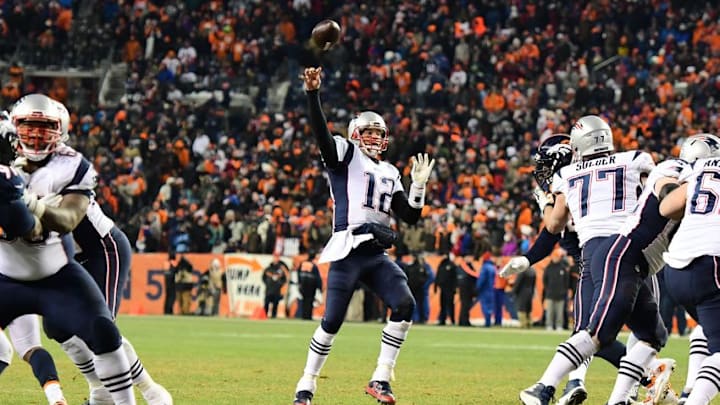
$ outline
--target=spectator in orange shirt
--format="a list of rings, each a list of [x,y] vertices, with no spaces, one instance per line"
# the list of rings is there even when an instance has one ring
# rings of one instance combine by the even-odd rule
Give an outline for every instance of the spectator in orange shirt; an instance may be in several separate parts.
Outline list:
[[[137,61],[142,53],[142,47],[140,43],[137,39],[133,33],[129,39],[126,43],[123,49],[123,61],[127,63],[131,63]]]

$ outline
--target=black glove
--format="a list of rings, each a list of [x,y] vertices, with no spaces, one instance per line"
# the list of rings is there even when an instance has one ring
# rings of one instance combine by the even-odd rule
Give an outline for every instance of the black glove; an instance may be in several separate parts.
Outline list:
[[[398,237],[397,233],[390,228],[381,224],[371,223],[366,223],[353,230],[353,235],[364,234],[372,234],[374,237],[374,242],[380,247],[384,249],[390,248],[393,244],[397,242]]]

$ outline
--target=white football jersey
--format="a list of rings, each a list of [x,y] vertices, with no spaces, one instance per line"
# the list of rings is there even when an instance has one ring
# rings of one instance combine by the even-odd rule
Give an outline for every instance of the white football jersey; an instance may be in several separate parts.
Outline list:
[[[115,225],[113,220],[106,216],[102,209],[96,201],[94,197],[91,197],[86,216],[81,222],[73,233],[73,235],[80,246],[84,246],[83,240],[89,238],[102,238],[106,236]]]
[[[70,258],[68,254],[69,247],[64,245],[59,233],[52,232],[42,241],[31,243],[21,238],[10,241],[1,241],[0,246],[0,273],[14,279],[21,280],[38,280],[54,274],[67,264]],[[53,154],[47,164],[31,174],[21,172],[26,181],[28,191],[36,194],[41,197],[51,194],[65,194],[77,192],[91,196],[96,184],[96,173],[91,164],[80,154],[68,146],[61,146]]]
[[[390,226],[393,220],[391,205],[393,195],[397,192],[404,192],[400,174],[396,167],[386,162],[373,160],[344,138],[335,135],[334,139],[340,165],[334,170],[328,170],[331,193],[333,200],[333,234],[321,254],[320,262],[336,261],[345,257],[352,248],[369,239],[368,235],[352,235],[352,230],[366,223],[374,223]]]
[[[554,176],[552,188],[555,193],[563,193],[577,231],[581,248],[589,240],[596,237],[605,237],[619,233],[620,228],[637,204],[639,191],[642,187],[640,179],[643,173],[649,173],[655,166],[652,157],[647,153],[639,151],[627,151],[585,161],[572,163],[560,169]]]
[[[681,174],[689,165],[686,161],[671,159],[660,163],[650,172],[643,191],[639,198],[637,206],[621,228],[620,234],[631,238],[642,246],[646,246],[642,250],[648,265],[649,273],[654,274],[660,271],[664,266],[663,253],[667,250],[671,235],[677,227],[677,221],[666,219],[659,214],[659,202],[655,190],[655,185],[659,179],[668,177],[678,179]]]
[[[718,210],[720,206],[720,158],[710,158],[708,159],[700,159],[687,167],[680,176],[679,181],[687,184],[687,200],[684,212],[684,216],[664,256],[666,263],[675,268],[684,268],[697,257],[708,255],[713,256],[720,256],[720,214]]]

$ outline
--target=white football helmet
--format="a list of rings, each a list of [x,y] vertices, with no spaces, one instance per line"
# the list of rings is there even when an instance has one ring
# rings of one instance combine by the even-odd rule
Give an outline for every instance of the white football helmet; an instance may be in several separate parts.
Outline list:
[[[688,162],[693,162],[698,159],[714,157],[720,157],[720,138],[712,134],[706,133],[689,136],[683,143],[679,154],[679,158]]]
[[[570,145],[573,150],[575,160],[581,160],[587,157],[595,155],[614,151],[613,136],[609,126],[601,117],[594,115],[588,115],[582,117],[576,121],[572,128],[570,135]]]
[[[376,157],[387,149],[389,131],[383,117],[376,113],[371,111],[364,111],[352,119],[348,126],[348,134],[349,140],[355,144],[365,154],[372,157]],[[374,133],[363,134],[364,129],[376,129],[380,131],[380,135]]]
[[[59,110],[60,114],[61,122],[61,131],[62,129],[61,143],[65,143],[69,138],[70,115],[68,110],[63,103],[55,100],[52,100],[56,105]]]
[[[10,118],[17,131],[20,148],[20,154],[31,161],[41,161],[51,154],[61,142],[63,133],[62,124],[62,114],[55,101],[42,94],[31,94],[23,97],[15,103],[10,113]]]

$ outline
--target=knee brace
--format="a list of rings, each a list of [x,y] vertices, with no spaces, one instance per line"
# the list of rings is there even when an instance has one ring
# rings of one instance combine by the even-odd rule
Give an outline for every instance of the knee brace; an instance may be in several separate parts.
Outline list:
[[[93,331],[92,345],[90,342],[86,342],[95,355],[112,352],[120,348],[122,343],[121,336],[117,327],[112,321],[111,319],[104,317],[98,317],[93,322]]]
[[[390,320],[396,322],[404,321],[411,322],[416,303],[414,299],[411,295],[407,295],[401,299],[397,306],[391,309],[391,313]]]
[[[13,349],[11,344],[6,335],[0,331],[0,362],[4,362],[8,365],[10,364],[12,359]]]

